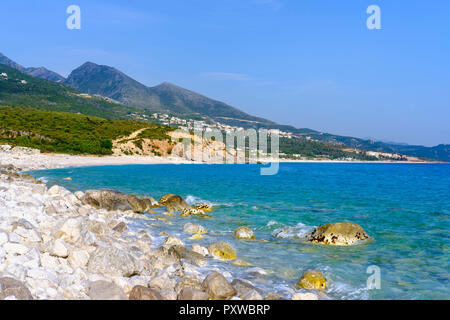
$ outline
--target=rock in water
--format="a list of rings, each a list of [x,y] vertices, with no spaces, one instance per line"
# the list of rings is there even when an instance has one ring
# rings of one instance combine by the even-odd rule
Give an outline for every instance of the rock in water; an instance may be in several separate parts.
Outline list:
[[[180,292],[177,297],[177,300],[208,300],[209,298],[209,294],[203,291],[191,288],[183,288]]]
[[[225,260],[232,260],[236,259],[236,252],[228,243],[221,241],[211,244],[208,248],[209,253],[214,257]]]
[[[114,190],[104,189],[102,190],[87,190],[84,195],[83,200],[83,204],[88,204],[98,209],[105,209],[109,211],[118,210],[124,211],[131,210],[137,213],[142,213],[150,210],[154,207],[159,205],[153,197],[139,198],[133,195],[129,194],[122,193]]]
[[[316,270],[312,270],[305,272],[302,276],[300,280],[297,284],[297,287],[310,290],[322,290],[326,289],[327,283],[326,279],[325,278],[322,274],[322,273]]]
[[[31,293],[24,283],[15,279],[8,277],[0,278],[0,300],[4,300],[6,297],[13,296],[19,300],[33,300]]]
[[[196,205],[195,204],[194,209],[201,210],[204,212],[210,212],[214,209],[213,208],[210,204],[206,203],[200,203]]]
[[[139,285],[135,286],[135,288],[134,286],[129,295],[129,300],[164,300],[160,293],[156,290]]]
[[[167,200],[168,199],[173,196],[177,196],[174,194],[166,194],[164,195],[160,198],[159,203],[161,205],[165,205]]]
[[[234,231],[234,236],[238,239],[255,239],[254,233],[249,227],[245,226],[241,226]]]
[[[188,222],[188,223],[185,224],[183,228],[183,232],[191,234],[206,234],[207,232],[207,230],[202,226],[197,224],[193,224]]]
[[[171,194],[167,194],[160,198],[159,204],[164,205],[165,205],[167,210],[170,211],[182,211],[185,209],[189,209],[193,208],[180,196]]]
[[[224,300],[232,297],[236,295],[236,291],[231,284],[227,281],[223,275],[217,272],[213,272],[208,275],[203,282],[202,285],[204,291],[209,294],[210,299],[215,300]]]
[[[111,282],[99,280],[100,281],[95,281],[90,284],[88,292],[88,296],[93,300],[126,300],[128,298],[120,287],[115,284]]]
[[[184,246],[184,242],[180,239],[174,236],[169,236],[164,240],[163,245],[168,248],[175,245]]]
[[[306,237],[309,242],[318,243],[329,245],[337,245],[342,246],[355,244],[363,240],[369,239],[370,237],[363,229],[360,225],[348,222],[343,222],[341,223],[333,223],[325,225],[320,226],[315,230],[306,236]]]
[[[129,277],[138,274],[142,271],[142,266],[139,260],[130,254],[120,249],[112,247],[98,247],[91,255],[87,266],[89,273],[108,274],[106,275]]]

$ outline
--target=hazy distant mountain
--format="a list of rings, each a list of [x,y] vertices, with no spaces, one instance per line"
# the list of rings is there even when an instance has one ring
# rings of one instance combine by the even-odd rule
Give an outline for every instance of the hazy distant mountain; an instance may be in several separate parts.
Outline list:
[[[31,68],[26,68],[25,73],[38,78],[49,80],[55,82],[62,82],[66,79],[65,78],[55,72],[49,70],[43,67],[33,68],[35,67],[29,67]]]
[[[255,122],[261,125],[277,125],[273,122],[262,118],[252,116],[246,113],[224,103],[209,98],[194,92],[166,82],[153,87],[148,87],[131,78],[122,72],[110,66],[100,65],[91,62],[87,62],[78,68],[72,71],[65,83],[83,92],[91,94],[97,94],[117,100],[127,105],[144,109],[154,112],[164,112],[186,116],[202,116],[217,120],[224,123],[235,122],[239,122],[248,123]]]
[[[65,78],[55,72],[49,70],[43,67],[37,67],[39,68],[32,67],[26,68],[10,59],[1,53],[0,54],[0,64],[3,64],[35,77],[52,81],[57,82],[62,82],[66,79]]]

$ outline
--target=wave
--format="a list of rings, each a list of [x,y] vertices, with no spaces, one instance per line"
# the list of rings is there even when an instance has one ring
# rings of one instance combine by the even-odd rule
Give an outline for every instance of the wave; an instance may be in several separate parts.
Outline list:
[[[187,195],[185,199],[185,200],[188,204],[192,206],[201,203],[205,203],[209,204],[213,206],[234,206],[234,204],[230,203],[224,203],[214,202],[207,200],[205,200],[199,197],[197,197],[193,195]]]
[[[315,226],[310,226],[303,224],[301,222],[294,226],[291,226],[275,229],[272,233],[273,236],[277,238],[288,239],[302,239],[316,228]]]

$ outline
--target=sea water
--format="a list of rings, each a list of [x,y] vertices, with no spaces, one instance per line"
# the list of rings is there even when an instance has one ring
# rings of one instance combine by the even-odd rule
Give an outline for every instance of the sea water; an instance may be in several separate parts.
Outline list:
[[[209,266],[201,269],[205,274],[213,270],[228,271],[235,277],[247,279],[267,292],[275,292],[288,297],[297,290],[295,284],[305,270],[318,269],[328,279],[328,288],[323,296],[332,299],[450,299],[450,164],[298,163],[281,163],[278,174],[271,176],[260,176],[261,165],[220,165],[194,164],[172,165],[136,165],[70,168],[32,172],[35,177],[42,178],[50,185],[59,184],[72,191],[92,189],[109,188],[139,195],[149,195],[157,199],[168,192],[180,195],[191,204],[210,202],[215,208],[209,220],[196,217],[183,218],[178,215],[165,216],[172,224],[168,225],[162,221],[135,220],[133,228],[147,228],[154,236],[164,231],[182,238],[189,247],[194,243],[206,245],[221,240],[228,242],[236,249],[239,258],[251,263],[254,267],[237,267],[230,263],[211,260]],[[347,221],[359,224],[375,240],[354,246],[340,247],[306,243],[302,237],[320,224]],[[185,222],[199,223],[208,229],[208,233],[202,240],[188,240],[189,235],[181,232]],[[242,224],[254,229],[257,241],[236,240],[231,233]],[[379,269],[380,288],[367,286],[368,278],[374,275],[371,266]],[[255,273],[255,266],[266,270],[264,275]],[[156,237],[155,245],[161,244],[163,237]],[[158,214],[165,212],[162,208],[156,210]]]

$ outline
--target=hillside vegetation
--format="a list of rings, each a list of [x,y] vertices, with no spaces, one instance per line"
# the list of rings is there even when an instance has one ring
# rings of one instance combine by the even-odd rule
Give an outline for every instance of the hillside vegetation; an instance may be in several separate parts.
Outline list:
[[[161,125],[134,121],[118,120],[109,120],[97,117],[62,112],[46,111],[33,108],[0,106],[0,143],[39,149],[43,152],[52,152],[74,154],[84,154],[105,155],[112,154],[113,140],[127,136],[140,129],[151,128],[147,130],[153,132],[152,137],[156,139],[167,139],[166,133],[172,129]]]
[[[87,96],[72,88],[67,85],[33,77],[0,63],[0,73],[7,73],[8,79],[0,79],[0,105],[19,106],[33,107],[48,110],[78,113],[110,119],[130,119],[130,115],[138,110],[137,109],[108,101],[103,98],[95,96]],[[27,83],[21,83],[23,79]]]

